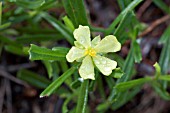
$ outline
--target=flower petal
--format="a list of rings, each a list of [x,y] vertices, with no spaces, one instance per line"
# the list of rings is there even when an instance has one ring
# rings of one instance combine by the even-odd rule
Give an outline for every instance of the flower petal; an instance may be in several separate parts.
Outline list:
[[[112,70],[116,68],[117,64],[117,62],[102,56],[96,55],[98,56],[93,57],[93,60],[98,69],[102,72],[102,74],[106,75],[110,75],[112,72]]]
[[[86,48],[90,47],[91,45],[90,32],[89,28],[90,27],[86,26],[79,25],[79,28],[75,29],[73,33],[75,39],[82,45]]]
[[[69,50],[69,51],[66,56],[67,61],[69,62],[73,62],[73,61],[85,56],[84,52],[85,54],[85,50],[84,49],[80,49],[74,46]]]
[[[100,35],[96,36],[92,41],[92,47],[95,47],[101,40],[101,39]]]
[[[79,70],[80,76],[84,79],[90,79],[95,80],[94,75],[95,77],[94,70],[94,66],[92,60],[90,56],[87,56],[84,58]]]
[[[74,41],[74,44],[77,48],[84,49],[84,46],[79,43],[78,41]]]
[[[104,53],[112,52],[116,52],[120,50],[121,49],[121,45],[118,41],[115,36],[111,35],[109,35],[107,36],[98,43],[99,44],[94,47],[94,48],[97,52],[101,53],[99,52],[106,52]]]

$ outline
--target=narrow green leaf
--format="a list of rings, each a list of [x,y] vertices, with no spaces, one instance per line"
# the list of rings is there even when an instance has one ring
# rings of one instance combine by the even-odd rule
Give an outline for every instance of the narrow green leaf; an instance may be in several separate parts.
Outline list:
[[[5,48],[5,50],[11,53],[18,55],[22,55],[23,56],[28,55],[28,52],[26,52],[23,50],[24,49],[16,46],[10,45],[6,45]]]
[[[6,22],[8,23],[5,23],[1,25],[0,26],[0,30],[2,30],[7,28],[13,23],[9,22]]]
[[[49,41],[54,40],[52,41],[58,40],[60,40],[64,37],[62,35],[58,34],[38,34],[34,35],[30,34],[26,34],[20,37],[17,37],[16,40],[17,42],[22,43],[29,43],[38,42],[45,41]]]
[[[161,43],[165,44],[168,40],[170,37],[170,26],[168,26],[160,38],[159,43]]]
[[[126,91],[139,85],[143,85],[143,84],[148,82],[152,80],[150,77],[144,77],[146,78],[142,78],[129,81],[125,82],[119,83],[115,86],[116,91],[121,92]]]
[[[44,77],[37,74],[33,72],[28,70],[23,69],[17,72],[17,77],[22,80],[23,80],[36,87],[41,88],[46,88],[50,83],[50,81]]]
[[[73,81],[70,86],[74,89],[77,89],[79,86],[80,88],[81,82],[78,78],[77,80]]]
[[[134,40],[133,43],[133,47],[134,59],[136,63],[140,63],[141,59],[142,61],[142,56],[140,47],[136,40]]]
[[[165,4],[163,0],[153,0],[154,3],[161,9],[165,12],[170,14],[170,8],[166,3]]]
[[[0,41],[4,43],[8,44],[22,48],[22,45],[18,43],[13,40],[12,40],[9,38],[5,37],[1,35],[0,36]]]
[[[124,82],[128,81],[132,76],[132,72],[134,68],[134,61],[133,54],[134,56],[133,52],[133,48],[131,46],[131,48],[128,55],[126,59],[123,67],[122,70],[124,73],[124,75],[119,79],[118,79],[117,83]]]
[[[166,43],[165,43],[163,48],[161,54],[159,61],[160,66],[162,70],[162,74],[166,74],[167,73],[170,66],[170,51],[167,50],[170,50],[170,38],[169,38]]]
[[[160,75],[158,79],[166,81],[170,81],[170,75],[162,75],[161,77]]]
[[[49,78],[52,78],[53,74],[52,62],[43,60],[44,61],[42,61],[46,68],[48,75]]]
[[[128,6],[132,1],[133,0],[117,0],[119,6],[121,10],[125,9],[127,5]]]
[[[67,51],[63,51],[63,49],[59,50],[59,49],[56,51],[41,47],[39,47],[33,44],[31,44],[31,46],[29,50],[30,60],[59,60],[57,61],[65,60],[65,57],[67,53]]]
[[[152,82],[151,86],[152,84],[152,86],[159,96],[166,100],[170,100],[170,95],[161,85],[160,83],[159,85],[159,83],[155,81],[156,82]]]
[[[158,63],[156,62],[154,65],[156,71],[155,76],[156,79],[160,78],[158,77],[161,76],[161,69]]]
[[[117,38],[118,37],[119,42],[124,43],[122,42],[126,41],[128,34],[127,36],[127,32],[124,32],[128,29],[129,30],[131,26],[130,26],[132,22],[134,22],[132,18],[133,18],[133,16],[132,11],[130,12],[128,12],[124,15],[123,16],[117,28],[115,29],[114,34]]]
[[[68,110],[67,106],[73,97],[75,95],[72,95],[67,98],[66,99],[63,104],[62,109],[62,113],[68,113],[69,110]],[[70,113],[70,112],[69,111],[69,113]]]
[[[121,20],[126,13],[132,11],[138,4],[139,6],[139,2],[140,3],[144,0],[135,0],[129,4],[119,15],[111,24],[107,29],[106,32],[106,34],[108,34],[112,33],[117,25]]]
[[[75,29],[73,24],[70,19],[66,16],[64,16],[63,19],[64,22],[67,27],[72,31],[74,31],[74,29]]]
[[[1,27],[2,17],[2,2],[0,2],[0,25]]]
[[[84,80],[81,85],[81,87],[79,92],[78,101],[76,109],[76,113],[85,113],[86,106],[88,97],[88,88],[89,80]]]
[[[68,15],[72,21],[76,29],[79,25],[88,25],[88,21],[86,13],[85,5],[84,4],[84,0],[62,0],[64,7]]]
[[[123,106],[125,104],[129,101],[133,99],[141,90],[141,87],[139,86],[137,86],[135,87],[129,91],[123,93],[120,97],[115,100],[116,101],[118,102],[116,102],[113,104],[112,104],[111,108],[112,110],[116,110]]]
[[[101,32],[105,33],[106,28],[105,30],[105,28],[101,28],[90,25],[89,26],[91,31],[96,32]]]
[[[16,2],[16,0],[7,0],[10,2]]]
[[[122,72],[123,70],[124,74],[121,78],[116,81],[116,85],[117,84],[128,81],[132,76],[132,73],[134,66],[133,51],[132,46],[127,57],[123,66]],[[113,103],[116,104],[114,100],[117,98],[120,98],[116,96],[118,95],[115,88],[113,86],[110,94],[108,98],[107,97],[107,101],[104,101],[106,102],[101,104],[98,106],[103,106],[100,108],[104,108],[103,109],[104,110],[108,109]],[[120,95],[118,96],[121,96],[121,93],[119,93]],[[107,104],[107,106],[106,106],[103,104]],[[102,109],[99,109],[101,110],[102,110]],[[123,93],[122,94],[123,96]]]
[[[56,29],[64,36],[64,39],[65,37],[67,41],[71,43],[69,44],[73,44],[74,40],[72,32],[71,32],[59,21],[55,19],[55,18],[44,12],[43,11],[42,15],[44,19],[45,19]]]
[[[77,64],[73,66],[64,73],[58,78],[49,85],[40,95],[40,97],[49,96],[58,88],[60,87],[62,83],[76,71],[77,67],[79,64]]]
[[[169,52],[170,48],[170,38],[168,38],[168,39],[164,45],[163,50],[162,48],[161,54],[159,59],[159,63],[161,68],[161,74],[165,74],[169,72],[168,71],[170,66],[170,50]],[[167,87],[167,81],[163,81],[162,83],[164,88],[166,89]]]
[[[41,6],[45,3],[45,0],[36,0],[32,1],[24,0],[16,0],[16,4],[25,8],[31,9],[35,9],[40,7]]]

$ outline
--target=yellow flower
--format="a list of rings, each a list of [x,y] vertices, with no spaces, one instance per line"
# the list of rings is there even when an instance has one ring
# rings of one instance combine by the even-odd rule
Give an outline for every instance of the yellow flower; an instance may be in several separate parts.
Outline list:
[[[107,76],[111,74],[113,69],[115,69],[117,65],[117,62],[107,58],[101,55],[103,54],[111,52],[116,52],[120,50],[121,49],[121,45],[117,40],[115,36],[111,35],[106,36],[105,38],[101,40],[100,36],[96,36],[91,42],[90,33],[90,31],[88,26],[85,26],[79,25],[79,28],[75,29],[73,33],[74,37],[77,40],[73,43],[75,44],[69,51],[66,56],[67,61],[69,62],[78,61],[82,61],[82,63],[79,69],[79,73],[82,78],[85,79],[90,79],[95,80],[94,67],[95,64],[97,68],[98,68],[103,75],[107,75]]]

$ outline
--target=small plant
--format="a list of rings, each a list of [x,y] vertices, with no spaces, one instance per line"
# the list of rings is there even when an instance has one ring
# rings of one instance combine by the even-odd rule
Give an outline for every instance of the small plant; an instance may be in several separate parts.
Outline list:
[[[158,43],[162,45],[162,48],[159,59],[156,60],[154,65],[152,66],[155,70],[153,75],[142,75],[142,77],[136,77],[139,73],[135,65],[141,65],[143,61],[141,46],[141,42],[142,38],[151,28],[139,20],[136,15],[135,8],[141,6],[141,2],[147,2],[143,0],[117,0],[117,6],[119,6],[120,12],[118,16],[109,24],[107,28],[100,28],[89,22],[90,18],[88,14],[83,0],[30,0],[5,0],[0,2],[0,52],[4,51],[14,54],[18,57],[27,61],[34,61],[39,60],[38,65],[43,67],[48,74],[48,78],[44,76],[39,75],[42,70],[40,69],[35,72],[35,68],[31,67],[29,71],[26,66],[18,69],[17,72],[17,77],[33,86],[43,90],[39,96],[48,98],[52,95],[57,95],[62,101],[62,113],[90,113],[95,112],[103,113],[117,110],[135,97],[141,90],[143,85],[147,84],[152,87],[155,92],[164,100],[170,100],[170,95],[167,89],[169,87],[170,75],[168,74],[170,65],[170,24],[165,30],[161,36]],[[153,3],[167,15],[160,20],[165,21],[169,19],[170,7],[161,0],[152,0]],[[56,11],[60,8],[65,11],[56,15]],[[68,106],[73,103],[71,107]]]
[[[80,76],[84,79],[90,79],[95,80],[94,67],[95,64],[99,70],[105,75],[109,75],[113,72],[111,71],[116,68],[117,64],[118,63],[114,61],[107,58],[102,55],[109,52],[115,52],[120,50],[121,46],[119,42],[117,40],[115,36],[111,35],[107,36],[103,39],[101,40],[100,36],[95,37],[91,42],[90,37],[90,31],[88,26],[81,26],[80,24],[79,28],[74,31],[74,36],[77,41],[73,42],[75,43],[75,46],[72,47],[69,52],[66,56],[68,62],[79,61],[77,62],[82,61],[82,65],[81,65],[79,70]]]

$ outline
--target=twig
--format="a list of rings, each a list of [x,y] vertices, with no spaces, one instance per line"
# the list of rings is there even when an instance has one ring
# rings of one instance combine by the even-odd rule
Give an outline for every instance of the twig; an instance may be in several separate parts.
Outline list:
[[[137,13],[137,17],[140,18],[141,18],[142,15],[145,11],[150,5],[152,2],[152,0],[146,0],[143,4],[139,9]]]
[[[24,63],[22,64],[12,65],[5,67],[0,65],[0,68],[4,70],[8,70],[6,71],[11,72],[17,71],[24,68],[25,69],[34,67],[37,65],[34,63]]]
[[[26,83],[24,82],[19,79],[16,78],[9,73],[8,73],[5,71],[1,69],[0,70],[0,76],[2,76],[12,81],[17,83],[26,87],[31,87]]]
[[[2,81],[0,89],[0,113],[2,113],[3,104],[5,92],[5,83],[2,78]]]
[[[158,19],[151,24],[145,31],[138,35],[138,37],[142,37],[146,35],[152,31],[155,27],[168,20],[169,18],[170,20],[170,16],[169,15],[165,15],[165,16],[159,19]]]
[[[7,113],[12,113],[12,99],[11,90],[10,81],[7,79],[5,79],[6,95],[7,109]]]

